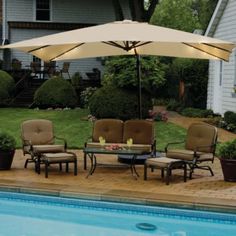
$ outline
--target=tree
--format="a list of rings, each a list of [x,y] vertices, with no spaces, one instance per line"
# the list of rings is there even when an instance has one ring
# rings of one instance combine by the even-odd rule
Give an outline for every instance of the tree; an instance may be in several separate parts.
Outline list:
[[[162,0],[157,6],[155,11],[151,19],[151,23],[157,25],[171,28],[185,31],[192,32],[196,29],[200,29],[205,30],[207,26],[215,8],[217,1],[213,0]]]
[[[138,86],[136,66],[136,58],[132,56],[121,56],[119,57],[115,57],[109,58],[106,62],[104,76],[103,80],[103,84],[110,84],[120,88],[124,88],[136,91]],[[166,66],[160,63],[158,57],[141,57],[141,72],[142,86],[143,90],[150,94],[155,95],[155,91],[159,88],[163,86],[166,82],[165,77]]]
[[[159,2],[159,0],[128,0],[129,2],[129,7],[132,19],[132,20],[142,22],[149,22],[154,11],[156,7],[156,6]],[[116,20],[124,20],[124,16],[120,0],[113,0],[113,5],[115,12]]]
[[[201,27],[198,18],[197,14],[196,14],[194,9],[192,8],[193,0],[164,0],[160,2],[160,3],[157,7],[151,19],[151,23],[154,24],[161,26],[189,32],[193,32],[194,29],[199,28]]]

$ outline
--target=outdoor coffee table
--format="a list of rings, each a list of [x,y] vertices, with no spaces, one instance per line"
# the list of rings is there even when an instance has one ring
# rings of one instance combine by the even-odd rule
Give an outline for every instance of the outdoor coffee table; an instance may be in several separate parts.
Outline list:
[[[132,176],[136,179],[140,176],[139,175],[136,170],[135,165],[135,161],[138,155],[140,155],[144,154],[144,151],[130,148],[131,149],[122,149],[110,150],[103,148],[99,148],[85,147],[83,150],[84,153],[90,158],[91,162],[91,166],[88,174],[87,177],[93,174],[98,164],[96,154],[100,154],[117,155],[121,154],[122,155],[131,155],[132,157],[132,159],[130,163],[129,164]]]

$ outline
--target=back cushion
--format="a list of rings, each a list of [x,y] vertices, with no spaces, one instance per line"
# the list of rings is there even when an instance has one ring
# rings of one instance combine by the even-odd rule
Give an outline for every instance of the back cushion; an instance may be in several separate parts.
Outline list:
[[[93,142],[99,142],[99,138],[100,136],[104,138],[108,143],[120,143],[122,142],[123,134],[123,122],[122,120],[114,119],[103,119],[95,121],[94,125],[93,134],[92,138]]]
[[[213,126],[206,124],[199,123],[195,123],[190,126],[187,133],[187,137],[186,144],[185,148],[189,150],[193,150],[193,152],[196,147],[205,146],[210,146],[214,144],[215,144],[217,136],[217,129]],[[207,152],[212,152],[214,148],[210,147],[203,147],[199,149],[198,150],[198,151]]]
[[[127,141],[127,139],[132,138],[134,144],[152,144],[154,139],[154,126],[153,122],[145,120],[129,120],[124,123],[124,127],[123,142],[126,143]]]
[[[21,127],[21,131],[22,139],[30,141],[33,145],[53,144],[54,140],[53,139],[53,125],[51,121],[42,119],[38,119],[34,120],[29,120],[22,123]]]

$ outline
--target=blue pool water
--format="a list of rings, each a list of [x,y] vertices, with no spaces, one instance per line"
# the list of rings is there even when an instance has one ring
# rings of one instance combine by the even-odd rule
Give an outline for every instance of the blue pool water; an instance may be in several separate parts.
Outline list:
[[[236,235],[236,215],[232,214],[225,214],[209,212],[178,209],[159,207],[155,207],[127,204],[81,200],[25,194],[0,192],[0,236],[78,236],[104,236],[137,236],[141,235],[172,236],[232,236]],[[142,230],[135,227],[139,223],[147,223],[156,226],[156,230]]]

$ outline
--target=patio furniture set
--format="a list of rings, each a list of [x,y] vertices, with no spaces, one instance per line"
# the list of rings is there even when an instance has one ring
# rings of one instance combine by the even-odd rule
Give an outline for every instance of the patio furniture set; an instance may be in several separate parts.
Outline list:
[[[204,162],[213,162],[215,152],[217,137],[217,129],[213,126],[202,123],[196,123],[191,125],[188,129],[185,144],[185,150],[169,148],[177,143],[170,143],[166,145],[165,153],[156,156],[156,142],[154,133],[154,125],[152,121],[142,120],[129,120],[124,122],[117,119],[102,119],[94,122],[92,137],[86,141],[83,149],[84,155],[84,169],[87,170],[87,157],[91,162],[87,177],[94,174],[96,167],[99,165],[97,157],[98,154],[103,154],[103,157],[107,155],[120,155],[127,156],[131,159],[127,163],[131,171],[132,176],[136,179],[140,176],[135,168],[137,157],[141,155],[148,157],[144,163],[144,180],[147,180],[147,176],[148,168],[155,169],[160,169],[162,178],[166,177],[166,184],[169,184],[172,171],[176,169],[182,169],[185,182],[188,176],[191,180],[193,171],[197,168],[205,170],[209,170],[212,176],[214,175],[210,166],[200,164]],[[35,170],[39,175],[41,171],[41,165],[44,165],[45,171],[45,177],[48,178],[48,171],[51,164],[58,164],[61,171],[62,165],[66,163],[66,172],[68,172],[70,163],[74,164],[74,175],[77,175],[77,158],[75,153],[67,151],[67,144],[65,140],[57,137],[54,134],[52,121],[40,119],[36,120],[29,120],[22,123],[21,131],[23,146],[23,154],[29,154],[30,158],[26,158],[25,169],[30,161],[35,164]],[[55,144],[56,139],[61,140],[62,144]]]

